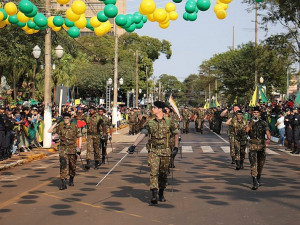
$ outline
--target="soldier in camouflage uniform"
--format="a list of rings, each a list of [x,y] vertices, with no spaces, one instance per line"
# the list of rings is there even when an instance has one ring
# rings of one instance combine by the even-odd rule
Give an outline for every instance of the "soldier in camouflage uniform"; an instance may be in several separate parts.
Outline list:
[[[183,133],[184,133],[188,134],[189,132],[189,126],[190,120],[192,113],[189,111],[188,106],[185,106],[182,112],[182,116],[183,128]]]
[[[162,201],[162,202],[166,201],[164,197],[164,191],[166,187],[167,177],[168,173],[168,169],[170,162],[171,158],[175,157],[178,151],[178,131],[177,126],[174,121],[164,116],[163,111],[165,107],[164,103],[159,101],[155,101],[152,111],[155,117],[148,120],[145,125],[140,134],[137,138],[133,145],[129,147],[128,151],[131,155],[135,150],[136,146],[148,135],[149,137],[148,141],[147,146],[149,153],[148,158],[148,162],[150,166],[150,189],[152,193],[151,203],[156,205],[158,200]],[[170,136],[174,135],[174,147],[172,151],[170,148]],[[159,199],[157,199],[157,192],[159,188],[158,195]]]
[[[66,181],[68,173],[69,172],[70,179],[69,180],[69,186],[75,186],[73,181],[75,176],[77,155],[76,157],[77,138],[81,136],[80,132],[76,125],[70,122],[71,116],[69,113],[64,113],[63,118],[64,122],[57,123],[57,122],[52,125],[48,131],[50,133],[58,133],[60,140],[59,150],[60,170],[61,187],[58,189],[63,190],[67,188]]]
[[[135,128],[138,119],[137,118],[137,114],[133,112],[135,111],[131,110],[128,116],[129,131],[129,135],[134,135],[136,130],[136,126]]]
[[[112,139],[112,132],[113,128],[111,120],[106,116],[105,115],[105,109],[103,108],[99,108],[98,110],[98,114],[102,120],[106,129],[109,129],[109,134],[107,137],[107,130],[105,133],[101,128],[100,133],[100,144],[102,152],[102,164],[105,164],[105,160],[107,153],[107,143],[108,139],[111,143]]]
[[[98,169],[101,164],[100,161],[101,154],[100,151],[100,137],[101,139],[100,133],[103,132],[106,136],[106,128],[102,119],[96,112],[96,108],[92,105],[90,108],[90,114],[88,115],[83,115],[80,119],[80,120],[84,120],[87,124],[87,150],[86,159],[87,163],[85,167],[86,169],[90,169],[91,165],[92,154],[94,154],[95,165],[94,169]]]
[[[236,166],[236,170],[243,169],[244,167],[243,165],[245,157],[245,153],[247,141],[247,136],[246,131],[247,121],[244,119],[242,111],[238,110],[236,113],[236,117],[232,118],[229,118],[226,122],[226,124],[230,126],[233,132],[234,148],[234,155]]]
[[[263,168],[266,158],[266,154],[265,149],[268,144],[269,144],[271,137],[271,136],[267,122],[261,119],[260,116],[260,111],[259,107],[255,107],[253,111],[253,117],[250,123],[249,124],[246,128],[246,132],[248,132],[250,138],[249,143],[249,157],[251,172],[252,179],[253,181],[253,185],[252,190],[257,190],[259,185],[261,185],[261,181],[260,181]],[[265,135],[267,135],[267,140],[265,140]]]
[[[202,135],[203,133],[203,129],[204,123],[205,113],[202,107],[199,106],[195,113],[195,117],[194,119],[196,123],[197,121],[196,125],[197,123],[196,131],[201,133]]]

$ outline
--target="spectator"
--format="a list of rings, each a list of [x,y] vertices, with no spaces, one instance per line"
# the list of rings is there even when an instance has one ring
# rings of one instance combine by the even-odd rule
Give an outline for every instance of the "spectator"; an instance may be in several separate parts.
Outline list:
[[[284,116],[282,110],[279,114],[279,118],[277,119],[277,123],[275,125],[279,131],[280,137],[279,147],[280,146],[284,146],[284,139],[285,131]]]

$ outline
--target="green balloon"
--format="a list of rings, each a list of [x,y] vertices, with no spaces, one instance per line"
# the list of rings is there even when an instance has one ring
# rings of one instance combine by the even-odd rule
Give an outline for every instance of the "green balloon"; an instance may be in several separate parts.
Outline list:
[[[133,23],[130,27],[126,28],[125,30],[130,33],[134,31],[136,27],[137,26]]]
[[[23,23],[19,21],[18,24],[17,22],[18,27],[25,27],[26,25],[26,23]]]
[[[86,27],[90,29],[93,28],[90,23],[90,19],[87,19],[87,23]]]
[[[74,22],[71,21],[67,18],[66,17],[64,22],[67,27],[73,27],[75,25]]]
[[[263,2],[263,0],[256,0],[257,3],[259,3]]]
[[[53,24],[57,27],[61,27],[64,23],[64,21],[62,17],[60,16],[55,16],[53,19]]]
[[[38,14],[34,17],[34,21],[36,24],[37,25],[40,27],[43,27],[47,25],[47,18],[41,13],[36,13]]]
[[[92,27],[88,29],[92,30],[90,31],[94,31],[94,27]]]
[[[4,16],[3,21],[6,20],[8,16],[6,12],[2,7],[0,10],[2,12]]]
[[[185,6],[185,8],[186,12],[191,13],[195,12],[196,6],[197,5],[192,2],[188,1]]]
[[[144,15],[143,18],[143,22],[146,23],[148,21],[147,16]]]
[[[115,5],[111,4],[109,4],[104,7],[104,12],[105,16],[107,16],[109,18],[114,18],[118,13],[118,9]]]
[[[137,13],[134,13],[133,17],[134,21],[136,24],[140,23],[143,18],[143,17],[139,12],[135,12]]]
[[[129,14],[126,15],[127,21],[125,25],[123,25],[123,28],[128,28],[132,25],[133,21],[133,15]]]
[[[201,11],[206,11],[210,8],[211,4],[210,0],[198,0],[197,3],[197,8]]]
[[[143,21],[140,21],[140,23],[136,24],[136,29],[141,29],[143,27],[144,23]]]
[[[110,4],[114,4],[115,5],[116,4],[116,0],[105,0],[104,3],[105,5]]]
[[[28,19],[27,25],[29,28],[33,29],[37,26],[36,25],[33,21],[29,20]]]
[[[18,6],[20,11],[25,14],[30,13],[33,11],[33,4],[28,0],[23,0],[21,1],[20,1]]]
[[[178,3],[182,2],[182,0],[173,0],[173,2]]]
[[[193,21],[195,21],[197,18],[197,13],[195,12],[193,13],[189,13],[188,16],[188,20]]]
[[[36,6],[34,5],[33,4],[33,8],[32,12],[24,14],[26,15],[26,16],[31,18],[32,17],[33,17],[37,14],[38,10]]]
[[[17,24],[19,22],[17,18],[17,15],[12,15],[14,16],[10,16],[9,15],[8,20],[11,24]]]
[[[183,15],[183,19],[187,21],[189,20],[188,17],[188,13],[186,11]]]
[[[40,29],[38,30],[46,30],[47,28],[47,26],[41,27],[37,27],[39,26],[35,27]]]
[[[120,14],[116,17],[115,21],[117,25],[122,27],[123,26],[127,23],[127,17],[125,15],[121,14]]]
[[[76,27],[75,26],[71,27],[68,31],[68,33],[70,37],[75,38],[79,37],[80,33],[80,30]]]
[[[106,22],[108,19],[109,18],[105,15],[104,11],[99,11],[97,15],[97,19],[101,22]]]

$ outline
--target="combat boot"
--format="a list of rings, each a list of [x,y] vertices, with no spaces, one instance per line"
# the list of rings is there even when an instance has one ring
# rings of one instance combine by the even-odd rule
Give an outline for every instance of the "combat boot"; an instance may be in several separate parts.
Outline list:
[[[240,170],[240,160],[235,160],[236,168],[236,170]]]
[[[293,151],[292,154],[299,154],[299,150],[295,150],[297,151]]]
[[[74,186],[74,177],[72,176],[70,176],[69,181],[69,186]]]
[[[105,156],[102,156],[102,164],[105,164]]]
[[[253,190],[257,190],[259,185],[257,179],[257,177],[252,177],[253,183],[253,185],[251,189]]]
[[[86,166],[85,164],[85,169],[89,170],[91,166],[90,161],[91,160],[86,160],[87,162]]]
[[[240,160],[240,169],[244,169],[244,164],[243,166],[244,160]]]
[[[60,185],[59,190],[63,190],[67,189],[67,188],[66,180],[65,179],[61,179],[61,187]]]
[[[99,169],[99,167],[101,164],[99,160],[95,160],[95,165],[94,169]]]
[[[257,178],[258,186],[261,186],[261,181],[260,178],[261,180],[261,175],[259,174],[258,173]]]
[[[164,196],[164,189],[159,189],[159,193],[158,194],[160,203],[161,202],[166,202],[166,200]]]
[[[153,204],[157,204],[158,199],[157,198],[157,189],[155,188],[153,189],[151,189],[152,194],[151,201],[149,201]]]
[[[231,164],[235,164],[235,157],[232,157],[231,156],[232,160]]]

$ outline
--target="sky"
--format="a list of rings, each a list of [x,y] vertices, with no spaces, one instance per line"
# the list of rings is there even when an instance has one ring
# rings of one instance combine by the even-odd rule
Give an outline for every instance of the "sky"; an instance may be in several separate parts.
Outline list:
[[[168,61],[163,53],[160,58],[154,62],[154,75],[157,79],[161,74],[175,75],[181,82],[191,74],[198,74],[200,65],[204,60],[208,60],[215,54],[225,52],[232,46],[233,38],[233,25],[235,30],[235,46],[251,41],[255,42],[255,25],[254,21],[255,17],[254,11],[249,13],[247,10],[248,5],[240,3],[243,0],[233,0],[229,5],[227,12],[227,17],[223,20],[218,20],[213,10],[216,0],[211,0],[211,6],[209,10],[205,12],[199,11],[197,20],[192,22],[183,20],[182,16],[185,11],[185,6],[186,0],[184,0],[175,6],[179,16],[176,21],[170,21],[170,26],[166,29],[161,29],[156,22],[147,22],[142,29],[134,31],[142,36],[144,35],[167,40],[171,42],[172,46],[172,57]],[[138,11],[141,0],[127,0],[127,13],[133,13]],[[159,0],[155,0],[157,8],[164,8],[165,4],[173,1]],[[263,30],[259,30],[258,37],[259,41],[266,39],[266,34]],[[278,33],[282,32],[279,27],[271,27],[271,31],[267,34]]]

